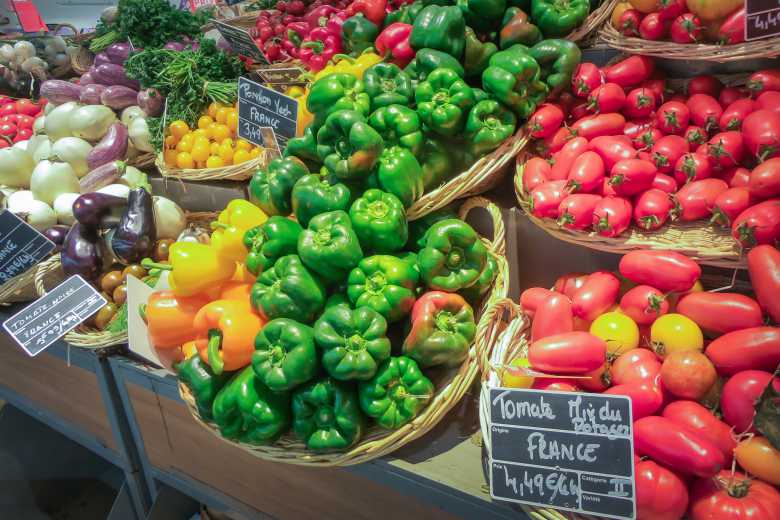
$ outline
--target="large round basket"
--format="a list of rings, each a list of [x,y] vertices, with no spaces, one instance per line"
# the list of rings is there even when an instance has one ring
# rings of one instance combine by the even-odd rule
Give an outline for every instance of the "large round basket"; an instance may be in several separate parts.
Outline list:
[[[227,440],[221,437],[215,425],[201,419],[189,388],[183,384],[179,385],[180,394],[198,423],[223,441],[233,444],[258,458],[285,463],[312,466],[347,466],[362,463],[385,455],[420,437],[432,429],[459,401],[472,385],[478,374],[481,359],[490,344],[486,332],[488,325],[494,321],[494,303],[505,297],[508,286],[508,268],[504,257],[505,247],[503,223],[499,208],[482,198],[474,198],[465,202],[461,208],[461,217],[465,216],[473,208],[482,207],[487,209],[492,219],[494,236],[492,241],[482,239],[498,263],[498,273],[493,286],[477,310],[478,321],[475,343],[471,346],[468,357],[459,368],[445,371],[438,378],[432,378],[436,387],[436,394],[426,408],[411,422],[396,430],[387,430],[372,426],[359,443],[345,452],[329,453],[318,453],[307,450],[304,444],[290,432],[272,445],[258,446]]]
[[[580,47],[589,46],[594,43],[597,38],[600,29],[610,17],[613,10],[620,0],[603,0],[597,8],[591,12],[581,25],[567,36],[566,39],[575,42],[580,42]]]
[[[741,60],[764,58],[769,58],[780,54],[780,37],[776,37],[728,45],[706,44],[680,44],[669,41],[653,41],[635,37],[626,37],[619,33],[611,23],[605,23],[599,34],[601,40],[611,47],[632,54],[638,54],[654,56],[670,59],[721,62],[729,62]]]
[[[265,167],[269,160],[267,151],[263,149],[258,157],[240,164],[217,168],[188,169],[172,168],[166,166],[161,153],[157,156],[154,162],[157,168],[163,177],[168,177],[191,181],[201,181],[224,180],[240,181],[249,179],[257,169]]]
[[[624,254],[639,248],[673,250],[684,254],[704,264],[725,268],[745,268],[746,262],[738,243],[732,238],[730,228],[713,227],[705,221],[668,224],[656,231],[644,231],[633,225],[619,237],[605,237],[593,232],[571,230],[561,227],[552,219],[543,219],[533,215],[529,210],[527,195],[524,191],[522,181],[525,163],[531,156],[523,152],[517,158],[517,169],[514,181],[515,191],[518,203],[532,223],[554,237],[563,241],[600,251],[618,254]]]

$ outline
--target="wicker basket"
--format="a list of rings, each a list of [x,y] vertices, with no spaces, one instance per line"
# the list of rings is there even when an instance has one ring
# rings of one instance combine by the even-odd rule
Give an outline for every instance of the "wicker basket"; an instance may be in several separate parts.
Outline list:
[[[600,38],[611,47],[628,53],[655,56],[668,59],[725,62],[772,57],[780,54],[780,37],[770,38],[730,45],[704,44],[680,44],[669,41],[654,41],[636,37],[626,37],[619,33],[610,23],[605,23],[599,34]]]
[[[162,154],[158,154],[154,162],[157,168],[163,177],[168,177],[191,181],[231,180],[236,181],[246,180],[252,177],[253,173],[258,169],[265,167],[269,160],[267,151],[263,148],[261,153],[257,158],[235,165],[217,168],[188,169],[170,168],[165,165]]]
[[[45,261],[36,265],[30,269],[8,281],[0,287],[0,304],[6,304],[32,301],[39,296],[35,286],[35,280],[38,272],[46,262]],[[41,274],[42,280],[48,285],[55,285],[62,281],[60,274],[55,271],[50,270]]]
[[[566,39],[575,42],[582,42],[580,46],[588,46],[593,43],[597,38],[598,34],[597,30],[601,28],[610,17],[613,10],[620,0],[603,0],[597,9],[592,11],[582,24],[574,31],[567,36]]]
[[[498,273],[493,286],[477,311],[478,319],[476,339],[469,352],[468,357],[459,368],[448,371],[434,381],[437,389],[436,394],[422,413],[411,422],[396,430],[389,431],[372,426],[360,442],[347,451],[335,453],[316,453],[307,450],[304,444],[290,432],[272,445],[256,446],[228,440],[221,437],[215,425],[203,421],[198,414],[193,395],[185,385],[179,384],[180,394],[197,422],[224,442],[230,443],[261,459],[292,464],[312,466],[347,466],[362,463],[385,455],[420,437],[432,429],[458,402],[469,389],[477,376],[481,359],[490,345],[486,332],[487,328],[494,320],[494,303],[505,296],[508,288],[508,269],[504,255],[505,248],[503,223],[500,211],[495,205],[482,198],[473,198],[464,203],[460,210],[462,217],[475,207],[486,207],[492,218],[494,229],[493,241],[483,240],[498,263]]]

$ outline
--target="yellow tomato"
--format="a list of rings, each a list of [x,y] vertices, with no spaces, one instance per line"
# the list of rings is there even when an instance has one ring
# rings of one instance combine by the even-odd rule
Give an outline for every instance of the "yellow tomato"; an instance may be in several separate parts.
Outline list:
[[[703,333],[697,324],[686,316],[674,313],[670,313],[662,316],[655,320],[651,326],[651,346],[656,353],[663,358],[674,352],[690,350],[703,350]]]
[[[510,367],[503,368],[501,375],[501,386],[509,388],[530,388],[534,382],[534,377],[532,376],[524,375],[522,371],[512,369],[511,367],[530,368],[530,361],[526,358],[514,358],[509,364]]]
[[[197,123],[198,129],[204,129],[204,130],[208,128],[208,126],[214,122],[212,118],[208,115],[204,115],[199,118]]]
[[[175,136],[171,135],[170,135],[165,138],[165,144],[166,148],[174,148],[178,142],[178,140]]]
[[[250,153],[247,151],[242,149],[238,149],[234,152],[233,159],[233,164],[240,164],[247,161],[251,159]]]
[[[216,115],[217,110],[221,107],[221,104],[220,104],[216,102],[212,102],[209,106],[207,110],[207,115],[211,117],[213,119]]]
[[[224,162],[223,161],[220,157],[216,155],[212,155],[207,159],[206,163],[206,167],[209,168],[218,168],[224,166]]]
[[[198,169],[202,169],[206,168],[206,161],[195,161],[195,168]]]
[[[219,148],[219,157],[221,158],[225,165],[231,165],[233,161],[233,156],[234,152],[232,148],[228,145],[222,144]]]
[[[231,132],[234,133],[237,131],[238,119],[238,112],[234,109],[229,109],[227,112],[226,119],[225,123]]]
[[[217,109],[216,114],[214,118],[217,123],[225,124],[227,115],[229,109],[225,107],[221,107]]]
[[[741,442],[734,451],[735,457],[740,466],[754,476],[775,485],[780,485],[780,450],[775,449],[765,437],[755,436],[746,439]]]
[[[620,19],[623,13],[627,10],[633,8],[629,2],[619,2],[614,8],[611,17],[611,25],[617,29],[620,29]]]
[[[190,134],[185,134],[179,141],[176,146],[176,151],[181,152],[190,152],[193,146],[194,142],[194,137]]]
[[[178,139],[181,139],[185,134],[189,133],[190,129],[185,121],[180,120],[176,120],[171,123],[169,127],[170,133]]]
[[[226,138],[217,142],[221,143],[219,144],[229,146],[232,148],[234,146],[234,142],[233,139],[229,138]]]
[[[254,159],[260,156],[261,150],[259,147],[253,147],[249,153],[251,158]]]
[[[166,166],[171,167],[176,167],[176,160],[178,152],[173,149],[166,149],[163,155]]]
[[[193,146],[191,152],[192,157],[195,161],[202,162],[206,161],[210,154],[210,147],[208,143],[196,142]]]
[[[251,151],[252,147],[252,145],[249,141],[239,138],[236,142],[236,149]]]
[[[642,13],[647,14],[654,12],[659,10],[660,6],[659,0],[628,0],[635,10],[636,9]]]
[[[194,162],[192,157],[189,153],[185,152],[181,152],[177,154],[176,163],[179,168],[194,168]]]
[[[639,329],[636,323],[629,317],[624,314],[615,311],[602,314],[593,321],[590,327],[590,333],[602,339],[606,342],[608,355],[615,357],[631,349],[637,348],[639,341]]]
[[[227,138],[230,138],[230,132],[227,126],[223,124],[216,124],[212,127],[210,127],[211,136],[214,141],[220,142]]]
[[[197,145],[199,144],[205,146],[210,147],[211,142],[210,141],[207,137],[201,136],[195,136],[193,145]]]
[[[219,153],[219,144],[215,142],[211,142],[210,145],[210,155],[218,155]]]
[[[198,138],[202,138],[208,140],[208,134],[207,130],[202,128],[198,128],[198,129],[192,132],[192,134],[197,141]]]

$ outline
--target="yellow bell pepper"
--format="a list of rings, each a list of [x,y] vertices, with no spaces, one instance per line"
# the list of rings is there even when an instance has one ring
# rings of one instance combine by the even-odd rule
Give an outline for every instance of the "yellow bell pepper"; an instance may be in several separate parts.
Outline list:
[[[347,73],[353,75],[362,80],[365,70],[383,60],[381,56],[373,52],[366,51],[357,58],[353,58],[349,56],[341,54],[334,56],[333,62],[314,75],[314,82],[327,75],[335,73]]]
[[[192,242],[176,242],[170,246],[169,255],[169,264],[156,263],[146,258],[140,264],[147,269],[158,269],[171,271],[168,280],[171,290],[178,296],[190,296],[202,293],[211,294],[219,290],[222,284],[232,278],[236,272],[236,262],[228,260],[218,255],[212,245]]]
[[[247,200],[235,199],[230,202],[220,214],[217,221],[212,224],[213,232],[211,238],[211,245],[219,256],[230,262],[241,262],[245,260],[247,254],[247,250],[243,243],[244,234],[250,229],[263,224],[269,218],[262,210]]]
[[[297,129],[296,134],[298,137],[303,136],[304,130],[310,125],[314,118],[313,114],[309,112],[306,106],[306,101],[309,93],[309,89],[301,86],[290,86],[284,94],[298,100],[297,125]]]

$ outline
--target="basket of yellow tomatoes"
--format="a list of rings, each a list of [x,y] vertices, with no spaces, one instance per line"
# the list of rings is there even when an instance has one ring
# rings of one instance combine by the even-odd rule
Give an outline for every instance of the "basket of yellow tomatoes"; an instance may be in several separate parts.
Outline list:
[[[195,181],[220,180],[244,180],[250,178],[257,169],[265,166],[268,157],[265,149],[237,136],[238,117],[237,105],[227,106],[215,102],[210,105],[205,113],[198,119],[196,128],[192,128],[183,120],[174,120],[168,124],[162,152],[157,157],[155,164],[163,176]]]

